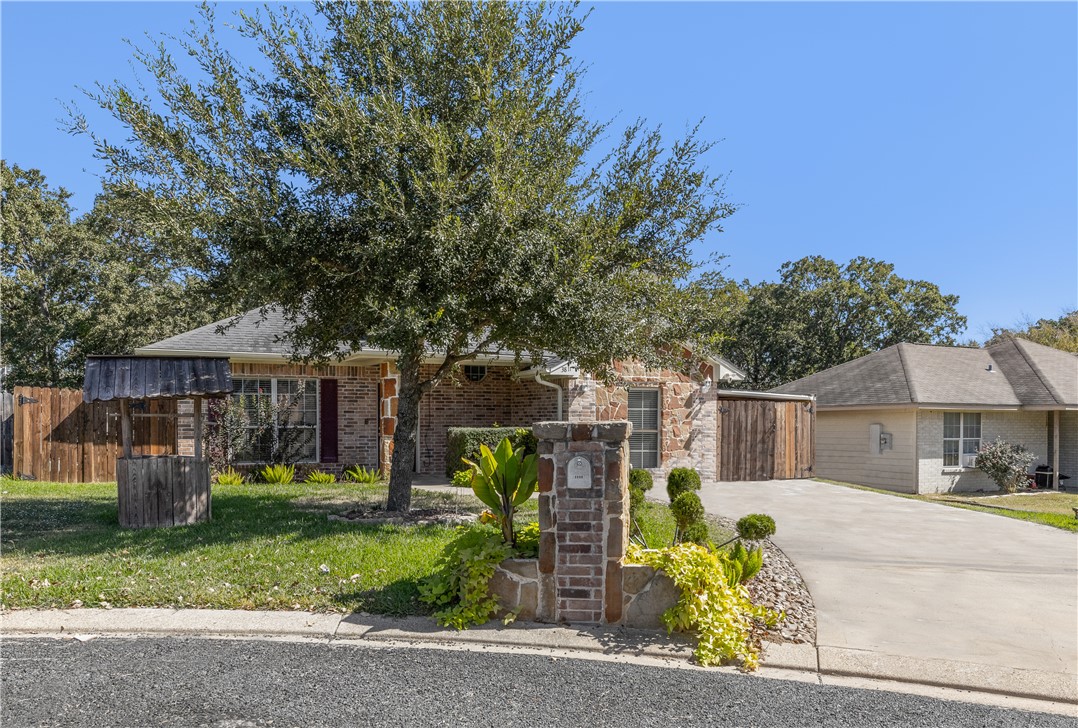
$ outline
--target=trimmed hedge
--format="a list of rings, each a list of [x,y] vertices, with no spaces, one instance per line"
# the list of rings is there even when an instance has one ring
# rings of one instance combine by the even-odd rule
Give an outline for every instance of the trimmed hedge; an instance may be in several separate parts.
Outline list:
[[[452,427],[447,429],[446,460],[446,476],[452,478],[455,473],[466,468],[462,461],[462,457],[477,462],[480,455],[480,445],[484,444],[493,450],[505,438],[509,438],[514,450],[524,449],[525,455],[535,453],[537,448],[537,442],[530,428],[518,427]]]

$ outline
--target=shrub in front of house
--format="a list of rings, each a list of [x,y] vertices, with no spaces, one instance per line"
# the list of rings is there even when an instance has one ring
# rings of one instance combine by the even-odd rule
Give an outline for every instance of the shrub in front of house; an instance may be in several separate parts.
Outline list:
[[[709,535],[708,528],[704,520],[705,509],[698,495],[693,491],[686,491],[681,493],[671,502],[669,507],[677,526],[677,538],[678,542],[706,543]]]
[[[317,470],[309,472],[304,480],[306,484],[332,484],[336,483],[336,476],[332,473],[325,472]]]
[[[508,438],[514,451],[523,450],[525,456],[535,454],[537,447],[537,441],[529,428],[519,427],[452,427],[447,429],[445,472],[447,477],[452,478],[458,472],[469,468],[461,459],[466,459],[476,462],[481,458],[480,447],[485,444],[493,452],[504,438]]]
[[[769,516],[765,514],[750,514],[743,517],[737,521],[736,528],[739,538],[751,541],[758,541],[769,537],[775,533],[776,529],[775,521]]]
[[[673,502],[681,493],[693,491],[701,489],[701,479],[697,471],[691,468],[674,468],[669,473],[667,477],[667,491],[670,501]]]
[[[1008,443],[997,436],[996,441],[982,445],[977,455],[976,466],[997,484],[1005,492],[1012,493],[1027,483],[1027,471],[1036,456],[1021,445]]]
[[[636,468],[629,471],[629,483],[630,489],[634,487],[638,488],[645,493],[653,487],[653,476],[649,471]]]
[[[295,467],[291,465],[276,464],[272,465],[268,465],[258,471],[258,477],[261,482],[269,484],[289,484],[295,482]]]
[[[227,467],[225,470],[215,473],[214,482],[219,485],[234,486],[242,485],[245,481],[244,475],[231,467]]]
[[[382,476],[379,470],[372,468],[367,468],[358,464],[346,468],[343,473],[343,479],[347,482],[359,484],[377,484],[382,480]]]

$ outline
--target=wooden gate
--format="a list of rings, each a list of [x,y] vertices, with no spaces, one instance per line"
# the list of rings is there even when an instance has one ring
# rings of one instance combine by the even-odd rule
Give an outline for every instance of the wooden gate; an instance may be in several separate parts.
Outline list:
[[[121,455],[119,406],[117,401],[84,403],[82,390],[35,387],[15,387],[13,394],[14,419],[13,448],[13,471],[18,477],[59,482],[108,482],[116,479],[116,458]],[[146,403],[146,408],[133,414],[134,454],[139,455],[176,455],[176,400],[155,400]]]
[[[814,433],[815,403],[810,400],[782,400],[751,398],[719,398],[718,452],[720,481],[745,481],[812,477],[815,453]]]

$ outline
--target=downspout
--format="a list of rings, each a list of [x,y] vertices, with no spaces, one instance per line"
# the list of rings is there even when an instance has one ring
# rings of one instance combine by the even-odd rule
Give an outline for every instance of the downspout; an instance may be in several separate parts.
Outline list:
[[[534,381],[541,385],[555,389],[558,393],[557,404],[557,421],[563,421],[563,388],[557,384],[543,380],[537,368],[534,377]]]

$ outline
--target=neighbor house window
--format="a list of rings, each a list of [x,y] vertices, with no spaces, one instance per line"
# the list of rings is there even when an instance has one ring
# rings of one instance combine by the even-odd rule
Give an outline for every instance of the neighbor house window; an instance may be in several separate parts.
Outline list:
[[[976,455],[980,447],[981,433],[981,415],[976,413],[945,412],[944,417],[943,461],[944,467],[962,467],[973,466]]]
[[[630,463],[633,468],[655,468],[659,466],[659,419],[659,389],[628,389],[628,416],[632,426],[632,433],[630,437]]]
[[[287,378],[233,378],[233,401],[243,407],[247,416],[247,438],[242,448],[235,454],[238,462],[262,463],[277,459],[293,462],[316,461],[318,437],[318,383],[316,379]],[[268,414],[272,422],[264,422]]]

